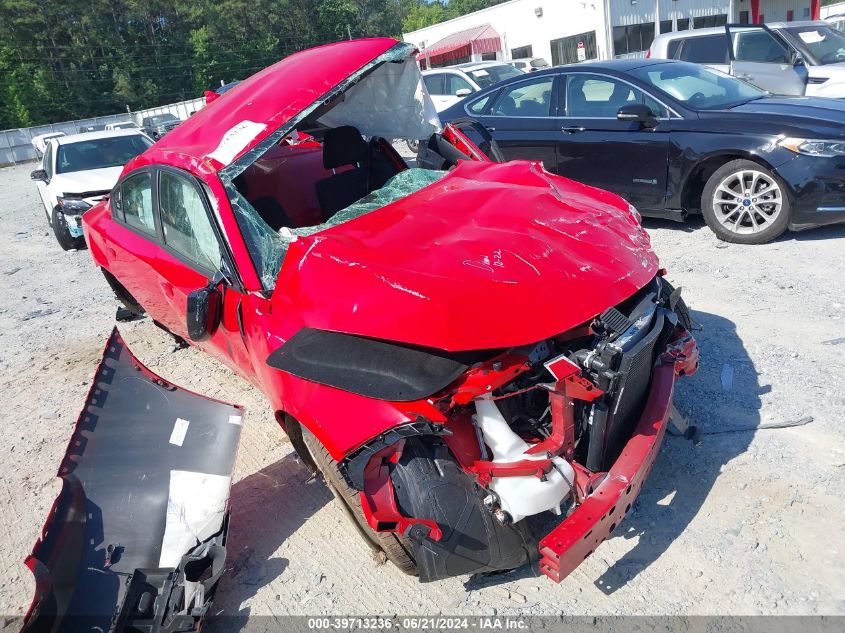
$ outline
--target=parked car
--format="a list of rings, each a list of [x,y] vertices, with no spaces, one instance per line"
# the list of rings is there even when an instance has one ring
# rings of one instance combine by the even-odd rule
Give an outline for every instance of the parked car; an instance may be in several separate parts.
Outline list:
[[[140,129],[140,126],[136,123],[132,121],[122,121],[106,124],[104,129],[108,131],[114,130],[125,129]]]
[[[824,20],[832,25],[836,29],[841,31],[845,31],[845,14],[841,13],[836,14],[827,16]]]
[[[158,140],[172,130],[183,121],[171,113],[164,113],[143,118],[141,124],[141,130],[154,140]]]
[[[506,62],[525,73],[533,72],[544,69],[550,66],[544,58],[533,58],[516,59]]]
[[[423,71],[423,75],[426,88],[438,112],[450,107],[465,97],[506,79],[521,76],[522,73],[510,64],[502,62],[489,61],[487,62],[473,62]]]
[[[559,581],[601,543],[628,512],[651,467],[667,423],[674,381],[697,368],[697,353],[684,303],[663,277],[635,209],[617,196],[558,177],[529,162],[492,163],[456,125],[437,133],[438,120],[422,84],[414,47],[389,38],[340,42],[299,52],[249,78],[126,165],[112,196],[82,217],[92,257],[125,305],[225,363],[264,392],[304,463],[320,470],[367,538],[401,569],[426,581],[481,571],[516,568],[540,556],[542,572]],[[454,168],[451,172],[409,169],[385,138],[422,137],[432,132],[429,141]],[[562,517],[557,527],[538,539],[523,520],[549,511]]]
[[[773,240],[787,229],[800,230],[845,220],[845,110],[835,99],[775,97],[743,81],[700,65],[674,61],[638,59],[574,64],[523,76],[477,94],[440,114],[444,122],[470,117],[482,123],[491,133],[506,160],[520,158],[542,161],[551,172],[620,194],[644,215],[684,220],[688,214],[702,213],[707,224],[721,240],[754,245]]]
[[[47,139],[40,169],[34,170],[30,176],[36,183],[48,222],[51,227],[60,246],[65,250],[83,248],[85,244],[82,231],[81,218],[83,213],[107,196],[116,182],[124,164],[151,146],[152,142],[147,136],[137,131],[127,130],[115,130],[69,135]]]
[[[819,96],[845,98],[845,35],[826,21],[798,21],[763,25],[733,25],[661,34],[655,38],[649,50],[649,57],[655,59],[672,59],[704,64],[733,75],[775,94]]]
[[[66,135],[64,132],[51,132],[32,137],[31,143],[34,148],[39,159],[43,156],[45,150],[47,139],[56,138]]]
[[[423,71],[424,83],[437,111],[441,112],[468,96],[507,78],[519,76],[523,73],[508,63],[492,61],[485,62],[473,62]],[[415,154],[419,149],[419,139],[408,139],[407,144],[409,149]]]

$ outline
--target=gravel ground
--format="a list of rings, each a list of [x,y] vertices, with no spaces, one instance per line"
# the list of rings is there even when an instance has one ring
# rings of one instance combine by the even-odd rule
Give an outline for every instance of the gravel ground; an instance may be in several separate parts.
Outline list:
[[[215,606],[228,614],[477,614],[495,611],[499,614],[845,614],[845,362],[845,300],[842,275],[845,268],[845,226],[788,235],[767,246],[748,247],[720,244],[700,222],[687,225],[645,221],[655,247],[700,324],[701,369],[696,377],[680,381],[676,404],[694,418],[704,434],[699,445],[670,436],[634,509],[607,542],[562,584],[555,585],[530,568],[487,580],[457,578],[423,586],[388,565],[378,565],[321,482],[310,480],[259,393],[222,366],[192,349],[174,351],[169,338],[147,320],[120,326],[129,347],[151,370],[185,387],[248,407],[231,499],[230,568],[221,582]],[[61,486],[54,476],[114,319],[116,303],[86,252],[62,252],[49,230],[27,165],[0,170],[0,250],[5,253],[0,273],[0,376],[9,414],[2,430],[8,449],[0,489],[0,615],[25,613],[35,586],[23,563]],[[794,428],[723,433],[758,425],[797,420],[812,415],[813,423]]]

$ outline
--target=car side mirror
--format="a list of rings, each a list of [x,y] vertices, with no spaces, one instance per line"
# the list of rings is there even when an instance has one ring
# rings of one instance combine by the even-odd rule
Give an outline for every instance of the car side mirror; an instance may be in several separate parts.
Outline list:
[[[37,181],[48,182],[48,176],[46,170],[42,169],[38,169],[31,172],[31,178],[33,181]]]
[[[472,92],[473,91],[468,88],[461,88],[463,89],[459,89],[455,92],[455,96],[461,98],[469,96]]]
[[[617,115],[617,120],[628,122],[638,122],[642,127],[653,128],[659,123],[648,106],[644,104],[633,103],[635,104],[627,104],[619,108]]]
[[[188,295],[186,313],[188,334],[191,340],[199,342],[207,340],[214,334],[220,322],[221,316],[222,294],[215,282],[216,278],[208,286],[193,291]]]
[[[790,60],[793,67],[797,67],[806,65],[803,58],[799,52],[795,51],[791,55]]]

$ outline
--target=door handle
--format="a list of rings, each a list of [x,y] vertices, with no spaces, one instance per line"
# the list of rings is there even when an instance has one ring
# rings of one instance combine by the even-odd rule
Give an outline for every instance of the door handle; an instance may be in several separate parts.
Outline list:
[[[485,126],[485,128],[488,132],[492,132],[491,133],[496,131],[496,128],[491,126]]]
[[[561,131],[567,134],[573,134],[582,132],[586,130],[586,127],[576,126],[569,127],[565,127],[561,128]]]

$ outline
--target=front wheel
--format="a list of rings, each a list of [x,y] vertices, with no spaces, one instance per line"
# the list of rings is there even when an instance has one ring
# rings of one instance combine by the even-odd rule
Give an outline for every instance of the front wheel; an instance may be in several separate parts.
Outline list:
[[[406,144],[408,148],[412,153],[417,154],[419,150],[419,140],[415,139],[407,139]]]
[[[784,184],[773,172],[756,162],[742,159],[729,162],[714,172],[704,187],[701,203],[702,214],[709,228],[723,241],[742,244],[761,244],[771,241],[783,233],[788,226],[791,209]]]
[[[385,557],[403,572],[410,575],[417,575],[416,563],[411,553],[413,545],[408,537],[402,534],[387,532],[375,532],[369,526],[364,515],[358,491],[349,486],[339,469],[338,464],[319,441],[305,426],[301,426],[302,440],[308,452],[308,456],[322,474],[327,485],[338,501],[342,503],[361,534],[371,545],[384,553]]]
[[[85,248],[85,244],[84,237],[75,237],[71,235],[65,215],[58,209],[54,209],[52,215],[52,220],[51,224],[53,229],[54,234],[61,248],[66,251],[74,249],[79,250]]]

